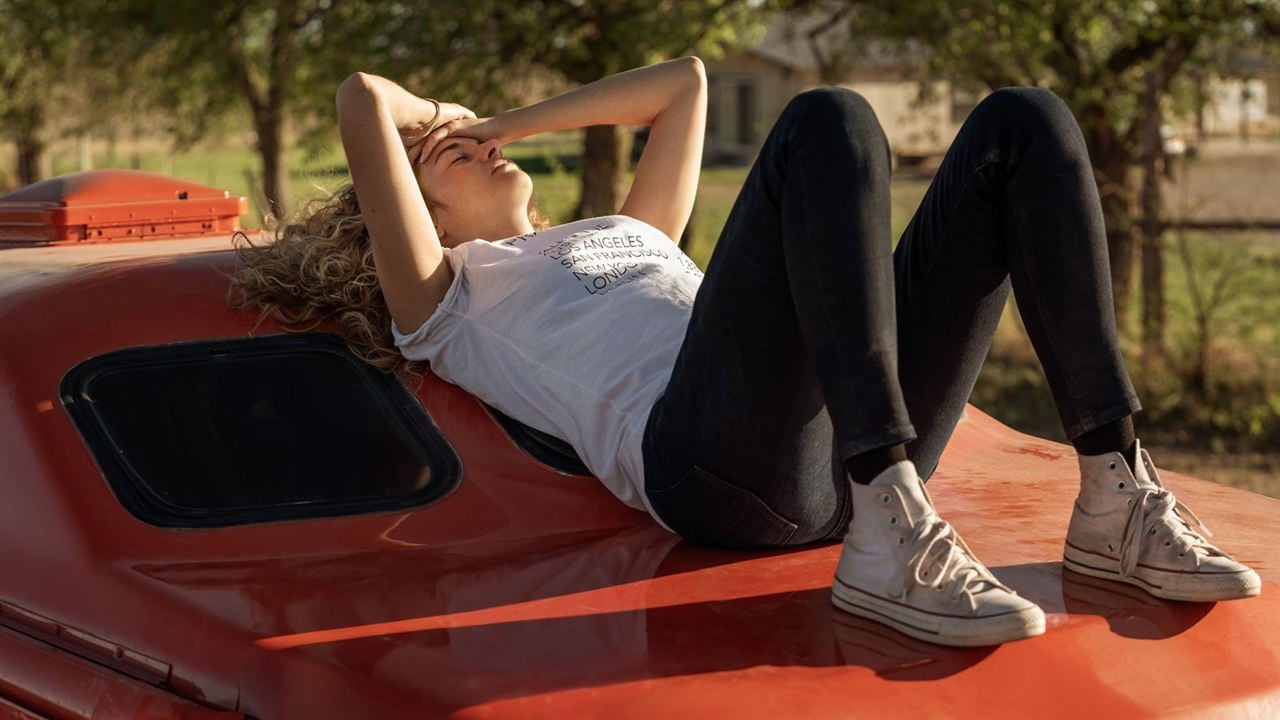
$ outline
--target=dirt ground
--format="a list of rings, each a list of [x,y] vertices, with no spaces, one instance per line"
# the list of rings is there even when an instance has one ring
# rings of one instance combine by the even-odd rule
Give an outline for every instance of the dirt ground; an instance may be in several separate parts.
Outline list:
[[[1234,453],[1212,454],[1180,450],[1173,448],[1160,447],[1151,449],[1152,459],[1160,470],[1164,468],[1268,496],[1280,498],[1280,453]]]
[[[1165,182],[1166,209],[1171,220],[1181,217],[1199,220],[1251,220],[1280,222],[1280,140],[1251,140],[1246,142],[1235,138],[1213,138],[1199,148],[1197,158],[1184,160],[1174,159],[1173,166],[1175,182]],[[1280,231],[1275,236],[1280,242]]]

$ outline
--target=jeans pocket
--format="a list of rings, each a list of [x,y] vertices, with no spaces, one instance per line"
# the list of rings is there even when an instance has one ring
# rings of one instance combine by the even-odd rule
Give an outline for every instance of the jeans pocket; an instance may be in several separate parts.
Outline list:
[[[665,522],[685,539],[703,544],[736,549],[774,547],[785,545],[799,527],[777,513],[756,494],[728,482],[694,463],[673,485],[658,491],[648,491],[650,502]]]

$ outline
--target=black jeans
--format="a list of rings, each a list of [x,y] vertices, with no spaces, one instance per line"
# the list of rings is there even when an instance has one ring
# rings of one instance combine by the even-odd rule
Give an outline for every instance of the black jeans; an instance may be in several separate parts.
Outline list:
[[[1081,131],[1063,100],[1044,88],[1012,87],[993,92],[971,111],[895,250],[890,242],[890,149],[877,117],[863,96],[844,88],[818,88],[793,97],[772,128],[724,227],[709,263],[669,383],[648,417],[643,444],[647,492],[657,513],[688,540],[726,547],[770,547],[841,538],[852,513],[844,458],[871,448],[902,441],[923,479],[931,476],[972,391],[1012,287],[1019,312],[1043,368],[1068,438],[1142,409],[1118,349],[1103,214]]]

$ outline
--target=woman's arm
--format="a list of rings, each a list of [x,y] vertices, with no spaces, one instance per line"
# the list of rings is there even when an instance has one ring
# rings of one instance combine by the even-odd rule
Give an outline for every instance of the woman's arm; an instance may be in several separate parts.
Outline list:
[[[490,132],[503,144],[534,134],[604,124],[626,124],[651,125],[650,134],[638,163],[631,189],[619,212],[656,226],[677,242],[688,223],[697,189],[705,133],[707,90],[705,72],[700,58],[689,56],[612,75],[535,104],[501,113],[493,118]],[[457,132],[467,135],[464,127]]]
[[[337,115],[341,138],[362,214],[369,234],[379,281],[391,314],[400,329],[407,334],[418,328],[435,310],[452,281],[452,274],[417,182],[413,174],[400,129],[415,123],[434,121],[435,108],[430,102],[417,98],[385,78],[357,72],[341,83],[336,94]]]
[[[492,118],[500,142],[504,145],[531,135],[594,125],[653,125],[658,115],[685,94],[703,75],[702,63],[698,58],[690,56],[618,73],[568,91],[560,95],[527,106],[506,111]]]

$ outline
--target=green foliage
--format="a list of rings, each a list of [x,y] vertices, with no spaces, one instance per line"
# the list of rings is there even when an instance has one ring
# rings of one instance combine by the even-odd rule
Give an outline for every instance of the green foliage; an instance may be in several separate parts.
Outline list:
[[[977,79],[992,90],[1009,85],[1046,85],[1055,89],[1081,117],[1101,111],[1124,138],[1135,114],[1146,68],[1165,68],[1170,83],[1185,64],[1220,65],[1224,59],[1221,48],[1257,40],[1256,18],[1280,15],[1280,5],[1274,0],[1149,0],[1048,0],[1041,2],[994,0],[930,0],[906,2],[895,0],[853,0],[833,3],[807,3],[811,6],[854,5],[850,28],[855,42],[886,38],[900,54],[919,59],[922,77],[967,82]]]
[[[95,48],[96,59],[134,74],[134,81],[146,90],[138,112],[163,115],[170,123],[164,130],[184,147],[209,134],[218,120],[233,112],[241,118],[280,111],[293,120],[313,151],[320,148],[314,137],[333,128],[333,95],[341,80],[356,70],[384,73],[403,73],[417,66],[408,60],[407,39],[399,34],[401,5],[386,3],[345,3],[328,0],[229,0],[213,3],[191,0],[157,3],[146,0],[85,0],[77,5],[93,18],[93,25],[111,41]],[[147,73],[139,75],[130,65],[140,61],[146,63]]]
[[[1280,448],[1280,302],[1280,248],[1274,235],[1226,234],[1192,234],[1187,238],[1192,264],[1200,271],[1210,275],[1215,267],[1235,267],[1233,280],[1243,291],[1228,295],[1216,319],[1210,357],[1209,387],[1203,396],[1190,385],[1198,348],[1186,267],[1179,262],[1170,266],[1168,281],[1170,362],[1145,368],[1137,347],[1121,340],[1125,361],[1144,408],[1139,421],[1147,438],[1158,444],[1212,451],[1274,451]],[[1025,432],[1065,441],[1050,392],[1031,345],[1016,320],[1012,299],[970,402]],[[1230,256],[1244,256],[1243,264],[1225,260]]]
[[[695,52],[716,56],[724,50],[761,37],[771,6],[750,0],[708,0],[701,2],[670,0],[639,2],[632,0],[537,0],[515,3],[504,0],[477,0],[469,2],[434,3],[430,23],[450,28],[451,49],[470,64],[482,66],[537,65],[556,72],[577,83],[588,83],[610,74]]]
[[[97,28],[73,0],[0,0],[0,140],[46,144],[58,136],[102,128],[103,123],[131,101],[131,93],[117,81],[117,75],[108,68],[93,62],[90,48],[96,41]]]

